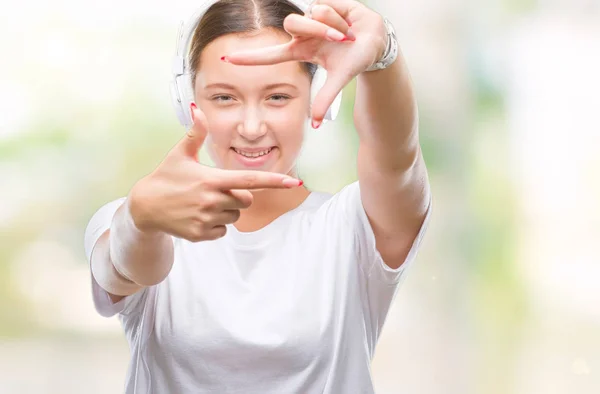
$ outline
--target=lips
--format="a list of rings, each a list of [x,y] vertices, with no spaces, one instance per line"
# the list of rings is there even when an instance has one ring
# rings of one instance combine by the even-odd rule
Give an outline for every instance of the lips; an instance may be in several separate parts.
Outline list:
[[[276,149],[276,147],[264,148],[265,147],[250,149],[231,148],[231,149],[235,156],[238,163],[247,168],[253,168],[257,169],[262,168],[273,159]]]
[[[256,151],[258,150],[252,150],[252,151],[234,148],[232,148],[235,152],[242,156],[249,158],[256,158],[267,155],[268,154],[273,150],[273,147],[269,148],[267,148],[262,150]]]

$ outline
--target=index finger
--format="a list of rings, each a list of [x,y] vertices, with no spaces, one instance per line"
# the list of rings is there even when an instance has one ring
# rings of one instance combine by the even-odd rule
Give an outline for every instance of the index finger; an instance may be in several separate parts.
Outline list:
[[[302,185],[303,181],[297,179],[283,174],[261,171],[225,170],[219,169],[215,169],[214,177],[211,181],[211,185],[221,190],[225,190],[244,189],[248,190],[265,189],[281,189],[297,187]]]
[[[235,52],[223,57],[222,60],[236,65],[269,65],[296,60],[293,55],[289,43],[276,45],[255,49]]]

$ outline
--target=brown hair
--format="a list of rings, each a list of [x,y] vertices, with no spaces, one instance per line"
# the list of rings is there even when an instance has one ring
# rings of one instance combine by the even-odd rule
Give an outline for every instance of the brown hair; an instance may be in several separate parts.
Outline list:
[[[200,64],[200,56],[205,47],[214,40],[222,36],[233,33],[253,33],[265,28],[278,29],[286,34],[283,26],[285,18],[291,13],[304,14],[297,6],[285,0],[219,0],[208,9],[200,21],[193,35],[189,54],[192,84],[195,88],[195,80]],[[303,61],[302,66],[312,80],[317,66]]]

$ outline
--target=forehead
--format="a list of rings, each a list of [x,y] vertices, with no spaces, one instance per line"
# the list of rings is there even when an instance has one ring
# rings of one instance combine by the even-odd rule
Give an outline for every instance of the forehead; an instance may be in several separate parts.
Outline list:
[[[270,29],[264,29],[256,33],[251,34],[229,34],[218,38],[205,47],[200,57],[200,67],[197,74],[196,86],[202,87],[212,83],[225,82],[236,85],[251,86],[285,82],[298,84],[302,82],[302,78],[309,78],[299,62],[290,62],[261,66],[240,66],[222,62],[221,57],[233,52],[284,44],[291,40],[287,34]]]

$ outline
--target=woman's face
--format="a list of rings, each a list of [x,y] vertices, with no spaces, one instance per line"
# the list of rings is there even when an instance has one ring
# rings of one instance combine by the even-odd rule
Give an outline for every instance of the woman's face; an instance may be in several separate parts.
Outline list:
[[[218,167],[226,169],[251,169],[289,174],[293,172],[302,145],[304,130],[310,117],[310,78],[298,62],[289,62],[265,66],[237,66],[222,61],[221,57],[231,52],[280,44],[290,41],[285,33],[265,29],[255,35],[249,36],[230,34],[214,40],[202,51],[195,87],[196,104],[206,115],[209,127],[206,145],[211,158]]]

